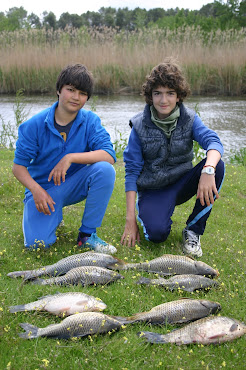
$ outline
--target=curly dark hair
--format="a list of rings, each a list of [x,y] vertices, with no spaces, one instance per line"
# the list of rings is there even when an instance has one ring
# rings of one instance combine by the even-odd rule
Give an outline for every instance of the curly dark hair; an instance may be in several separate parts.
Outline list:
[[[146,81],[142,87],[142,92],[145,97],[146,104],[152,105],[152,91],[156,88],[161,86],[170,88],[175,90],[179,99],[178,104],[181,104],[186,97],[190,94],[190,88],[188,83],[185,78],[182,74],[180,67],[176,64],[174,60],[170,58],[164,60],[164,62],[159,64],[152,69],[150,75],[146,76]]]
[[[72,64],[67,66],[60,72],[60,73],[57,79],[56,86],[56,91],[61,92],[62,87],[65,85],[70,85],[79,90],[82,91],[86,92],[88,96],[88,101],[92,93],[94,83],[92,74],[87,68],[87,67],[82,64]]]

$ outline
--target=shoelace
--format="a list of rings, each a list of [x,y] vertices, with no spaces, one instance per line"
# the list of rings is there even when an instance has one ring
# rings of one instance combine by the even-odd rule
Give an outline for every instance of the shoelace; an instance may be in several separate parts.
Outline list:
[[[198,236],[194,233],[187,230],[186,233],[186,238],[185,238],[186,240],[192,248],[197,247],[197,245],[199,242],[199,236]]]

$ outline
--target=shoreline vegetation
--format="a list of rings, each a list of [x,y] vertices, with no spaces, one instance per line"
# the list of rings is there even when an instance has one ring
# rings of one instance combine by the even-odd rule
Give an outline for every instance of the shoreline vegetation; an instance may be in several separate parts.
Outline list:
[[[173,30],[155,27],[131,31],[105,27],[89,27],[58,29],[21,29],[14,31],[0,31],[0,94],[14,94],[20,89],[24,90],[25,94],[46,93],[54,93],[55,81],[60,70],[67,64],[76,62],[85,64],[93,73],[95,80],[94,94],[139,94],[145,77],[155,65],[162,61],[167,56],[175,58],[180,64],[191,86],[192,95],[210,95],[241,96],[246,94],[246,57],[245,53],[246,45],[246,28],[204,32],[201,28],[184,26]]]

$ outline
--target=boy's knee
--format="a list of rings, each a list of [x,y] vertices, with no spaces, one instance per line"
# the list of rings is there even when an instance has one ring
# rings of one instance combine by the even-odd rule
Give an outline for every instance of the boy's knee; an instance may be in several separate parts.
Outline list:
[[[110,184],[115,182],[115,178],[116,174],[114,167],[110,163],[106,162],[98,162],[94,164],[97,171],[101,173],[104,182]]]
[[[150,228],[148,228],[148,236],[149,240],[155,243],[159,243],[163,242],[167,239],[169,235],[171,230],[171,226],[167,226],[166,228],[157,228],[155,225]]]

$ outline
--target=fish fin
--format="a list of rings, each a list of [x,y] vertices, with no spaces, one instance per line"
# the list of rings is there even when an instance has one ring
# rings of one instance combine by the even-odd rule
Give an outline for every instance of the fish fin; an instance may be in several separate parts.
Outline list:
[[[135,283],[138,284],[150,284],[151,283],[151,279],[143,277],[142,277]]]
[[[167,343],[162,337],[162,335],[157,333],[145,331],[142,331],[137,333],[138,337],[146,339],[148,342],[153,343]]]
[[[17,305],[15,306],[9,306],[9,312],[12,313],[24,311],[26,310],[25,305]]]
[[[188,287],[184,288],[180,288],[184,291],[190,292],[190,293],[194,291],[195,289],[191,287]],[[198,290],[197,288],[196,290]],[[190,297],[190,299],[191,299],[191,298]]]
[[[28,323],[22,323],[18,324],[25,330],[25,333],[18,333],[19,336],[24,339],[29,339],[36,338],[38,337],[37,333],[38,331],[38,327],[35,326]]]
[[[220,334],[219,334],[212,336],[208,338],[209,340],[222,338],[223,337],[226,335],[222,333]]]
[[[194,257],[190,255],[186,255],[185,257],[190,259],[194,261],[197,261],[195,257],[194,259]]]
[[[33,272],[34,271],[29,270],[31,271],[26,271],[25,275],[24,276],[24,281],[31,280],[33,280],[37,278]]]
[[[47,298],[45,299],[50,298],[51,298],[57,295],[57,294],[61,294],[59,293],[55,293],[53,294],[49,294],[38,298],[38,300],[44,299]]]

